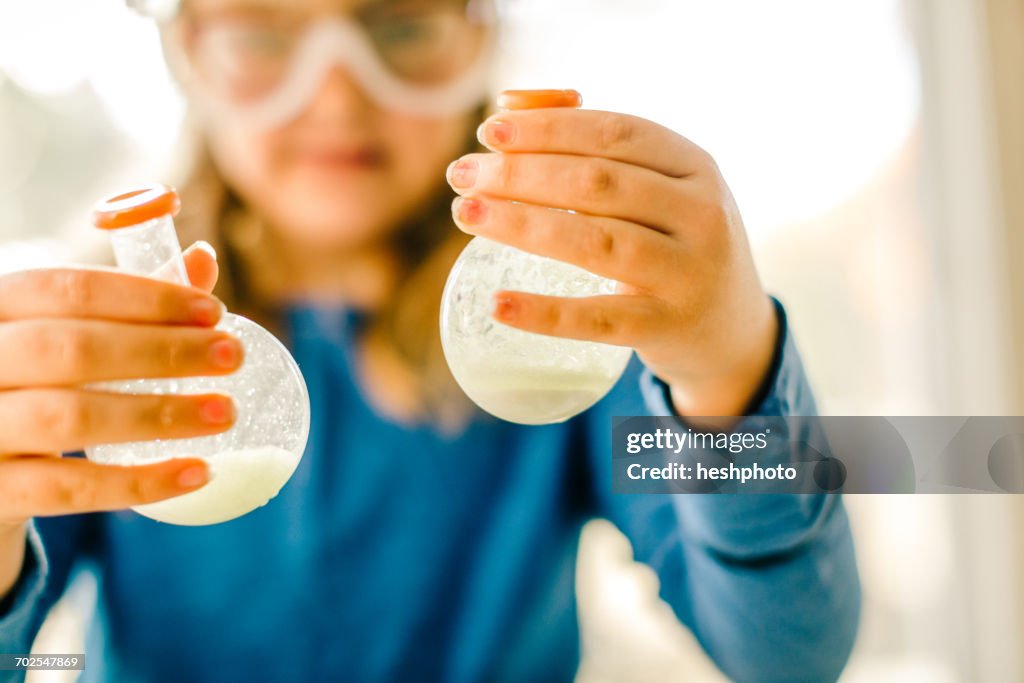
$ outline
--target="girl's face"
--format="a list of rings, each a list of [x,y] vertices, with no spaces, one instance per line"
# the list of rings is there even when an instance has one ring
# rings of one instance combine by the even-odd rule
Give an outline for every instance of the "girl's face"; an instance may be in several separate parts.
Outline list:
[[[335,64],[319,75],[318,84],[296,115],[268,129],[226,116],[206,118],[205,133],[213,158],[229,186],[282,236],[307,246],[325,249],[350,248],[371,243],[386,236],[441,189],[447,164],[463,152],[474,117],[473,112],[429,118],[378,106],[343,64]],[[439,0],[187,0],[180,23],[189,26],[181,31],[183,52],[201,54],[197,71],[204,69],[241,91],[286,69],[294,60],[282,56],[292,54],[307,26],[318,20],[342,14],[359,19],[373,37],[373,43],[398,60],[405,59],[412,69],[432,58],[427,51],[446,36],[429,34],[441,25],[431,13],[465,12],[465,2]],[[236,78],[232,69],[246,71]],[[449,20],[447,38],[453,37]]]

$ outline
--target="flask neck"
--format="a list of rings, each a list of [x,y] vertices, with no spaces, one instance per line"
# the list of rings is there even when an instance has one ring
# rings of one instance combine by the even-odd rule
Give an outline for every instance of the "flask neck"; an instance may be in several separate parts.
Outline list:
[[[122,271],[186,286],[190,285],[180,246],[172,217],[168,215],[133,226],[111,230],[111,241],[118,268]]]

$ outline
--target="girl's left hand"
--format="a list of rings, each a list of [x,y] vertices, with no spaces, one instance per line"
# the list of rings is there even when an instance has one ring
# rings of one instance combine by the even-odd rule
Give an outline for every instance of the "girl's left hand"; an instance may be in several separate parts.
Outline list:
[[[478,132],[481,142],[496,153],[469,154],[448,168],[448,181],[460,196],[452,205],[456,223],[463,231],[566,262],[620,282],[617,295],[582,298],[559,298],[519,292],[498,292],[494,318],[510,326],[537,333],[634,347],[641,360],[670,387],[675,409],[683,416],[729,416],[743,414],[769,370],[778,332],[774,306],[760,284],[737,206],[712,157],[689,140],[652,122],[621,114],[565,108],[505,111],[486,120]]]

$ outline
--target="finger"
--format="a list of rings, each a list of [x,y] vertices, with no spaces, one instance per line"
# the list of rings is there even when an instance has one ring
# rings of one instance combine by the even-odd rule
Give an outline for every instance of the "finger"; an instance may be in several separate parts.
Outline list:
[[[630,221],[667,232],[673,231],[675,221],[686,210],[679,181],[643,168],[601,158],[546,154],[485,154],[469,154],[454,163],[448,169],[448,181],[459,195],[485,195],[542,206],[578,211]]]
[[[157,326],[83,320],[56,320],[42,319],[7,323],[0,326],[0,389],[68,385],[119,379],[158,378],[229,374],[240,368],[244,353],[241,342],[226,333],[206,328]]]
[[[504,112],[491,116],[478,128],[478,137],[482,145],[499,152],[563,154],[600,157],[646,168],[671,177],[682,178],[713,167],[714,162],[709,154],[693,142],[665,127],[639,117],[601,111],[559,108]]]
[[[193,395],[135,395],[71,389],[36,389],[0,392],[0,453],[34,453],[56,451],[73,451],[99,444],[186,438],[211,435],[225,431],[232,426],[235,416],[234,404],[229,397],[215,394]]]
[[[149,323],[213,326],[220,320],[222,306],[215,298],[199,290],[149,278],[108,270],[77,268],[63,268],[14,272],[0,277],[0,321],[33,318],[87,318]]]
[[[28,456],[18,456],[0,460],[0,519],[19,519],[27,517],[61,515],[116,510],[158,501],[195,490],[205,484],[209,476],[207,466],[203,460],[190,458],[169,460],[150,465],[124,467],[98,464],[81,458],[55,458]]]
[[[645,289],[653,289],[669,280],[678,279],[683,269],[683,256],[679,243],[666,235],[639,225],[618,219],[592,216],[484,197],[457,198],[453,204],[453,216],[457,225],[469,234],[478,235],[536,254],[573,264],[593,273]]]
[[[215,251],[210,243],[203,241],[198,241],[184,251],[183,256],[189,279],[193,286],[205,292],[212,292],[219,276],[219,268]]]
[[[497,294],[495,300],[494,318],[500,322],[525,331],[552,336],[634,347],[650,343],[660,338],[670,312],[662,301],[653,297],[641,295],[612,295],[574,298],[570,297],[556,297],[518,292],[503,291]]]

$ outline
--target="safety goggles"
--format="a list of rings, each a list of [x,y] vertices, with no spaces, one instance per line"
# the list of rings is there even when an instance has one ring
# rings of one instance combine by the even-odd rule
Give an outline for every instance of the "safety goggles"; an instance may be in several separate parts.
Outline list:
[[[187,2],[164,27],[172,66],[187,90],[209,114],[227,121],[266,128],[284,124],[307,108],[332,68],[342,66],[380,107],[424,117],[441,117],[462,113],[480,105],[486,97],[496,38],[495,13],[491,0],[378,0],[361,6],[348,16],[306,14],[265,4],[248,7],[243,4],[216,12],[191,12]]]

